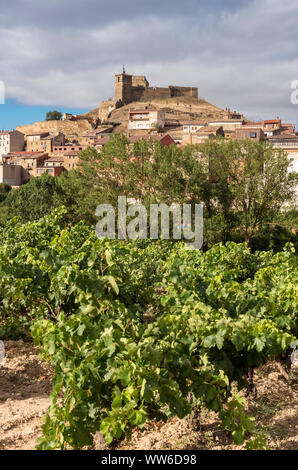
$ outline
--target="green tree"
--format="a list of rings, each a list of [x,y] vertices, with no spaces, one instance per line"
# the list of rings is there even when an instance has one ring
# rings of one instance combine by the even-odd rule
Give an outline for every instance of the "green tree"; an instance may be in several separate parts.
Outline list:
[[[159,124],[156,122],[154,122],[153,124],[152,122],[151,129],[156,131],[157,133],[161,133],[163,129],[163,127]]]
[[[181,149],[175,146],[162,147],[160,143],[152,140],[139,140],[132,146],[126,136],[114,134],[101,150],[89,149],[81,153],[80,173],[82,180],[82,187],[87,191],[85,201],[91,204],[92,212],[101,201],[117,206],[117,196],[122,195],[136,199],[147,205],[154,202],[170,204],[174,202],[195,204],[204,203],[204,242],[207,247],[218,241],[227,241],[233,239],[240,241],[248,241],[262,230],[267,222],[278,218],[281,210],[293,200],[297,183],[297,174],[288,172],[289,163],[285,153],[265,143],[226,141],[222,139],[206,143],[199,147],[191,145]]]
[[[192,148],[181,149],[173,145],[169,147],[164,147],[158,142],[151,140],[139,140],[132,146],[127,138],[119,134],[114,134],[100,151],[90,148],[80,153],[80,162],[79,171],[85,181],[85,185],[96,197],[97,201],[111,203],[116,202],[119,195],[123,195],[140,200],[144,204],[155,202],[171,203],[176,202],[200,202],[203,197],[207,197],[206,187],[208,176],[208,170],[201,160],[194,153]]]
[[[47,172],[40,177],[31,178],[29,182],[17,189],[12,190],[7,197],[5,201],[5,205],[7,208],[7,217],[11,218],[18,215],[24,223],[25,222],[36,220],[51,212],[57,205],[57,195],[61,190],[58,183],[58,179],[49,175]]]
[[[4,201],[12,187],[5,183],[0,183],[0,202]]]
[[[298,174],[294,172],[289,172],[289,161],[285,152],[280,149],[273,148],[268,142],[234,141],[226,141],[220,140],[207,142],[201,146],[200,151],[204,160],[209,162],[209,169],[212,188],[213,213],[222,221],[222,230],[223,238],[228,239],[234,229],[243,235],[247,242],[263,227],[265,223],[274,221],[282,209],[287,207],[295,198],[295,192],[298,182]]]
[[[59,206],[63,205],[67,210],[66,218],[68,222],[75,223],[84,220],[93,226],[96,221],[95,215],[96,199],[96,187],[92,188],[89,181],[78,169],[74,169],[68,172],[64,172],[57,180],[57,190],[54,195],[55,206]]]
[[[46,121],[59,120],[61,120],[62,116],[62,115],[59,111],[55,110],[51,111],[48,111],[46,115]]]
[[[260,245],[264,248],[279,247],[286,241],[294,241],[290,231],[287,237],[284,233],[278,243],[276,236],[268,233],[268,222],[287,224],[287,218],[291,216],[289,230],[296,226],[297,211],[289,211],[295,194],[295,188],[298,183],[297,174],[288,172],[289,163],[285,153],[265,143],[242,142],[218,140],[206,143],[199,147],[190,145],[182,149],[175,146],[163,147],[159,142],[152,140],[140,140],[132,145],[126,137],[120,134],[113,134],[107,144],[99,151],[91,147],[81,152],[78,168],[55,178],[46,175],[42,178],[35,178],[18,190],[13,190],[6,198],[0,220],[19,214],[23,221],[34,220],[50,212],[56,207],[63,205],[68,210],[64,220],[71,223],[84,220],[93,226],[96,221],[95,208],[102,203],[109,203],[117,208],[117,198],[121,195],[136,199],[147,207],[152,203],[181,203],[195,204],[204,203],[204,247],[208,248],[218,241],[248,241],[253,248]]]

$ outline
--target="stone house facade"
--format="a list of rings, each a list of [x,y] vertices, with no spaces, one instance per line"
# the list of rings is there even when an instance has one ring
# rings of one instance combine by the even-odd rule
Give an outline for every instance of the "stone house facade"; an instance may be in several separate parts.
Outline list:
[[[43,166],[44,161],[48,158],[48,154],[43,152],[14,152],[3,156],[3,162],[7,164],[18,165],[23,168],[22,175],[22,183],[26,182],[33,176],[37,176],[37,168]]]
[[[0,162],[1,160],[3,155],[4,155],[10,152],[21,151],[23,151],[25,143],[24,138],[24,134],[20,132],[15,130],[10,130],[12,131],[0,131]]]
[[[264,141],[266,137],[262,129],[257,127],[257,128],[246,126],[242,126],[244,127],[238,128],[235,131],[235,140],[249,140],[257,142]]]
[[[149,108],[150,107],[142,109],[129,110],[128,115],[128,130],[147,130],[154,129],[155,126],[163,129],[165,124],[165,113],[163,109]]]
[[[22,167],[19,165],[8,164],[4,163],[0,163],[0,183],[4,183],[9,185],[13,187],[17,187],[21,185],[22,183]]]
[[[51,153],[54,146],[63,146],[65,143],[65,135],[60,132],[56,134],[51,134],[48,132],[41,133],[33,133],[27,136],[27,152],[44,152]]]

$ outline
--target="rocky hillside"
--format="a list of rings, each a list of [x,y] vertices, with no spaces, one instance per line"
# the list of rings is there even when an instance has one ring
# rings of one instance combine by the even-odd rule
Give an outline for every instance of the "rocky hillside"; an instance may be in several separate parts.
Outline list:
[[[176,97],[163,100],[152,100],[149,102],[134,102],[112,111],[108,119],[112,122],[120,124],[114,127],[114,132],[127,132],[128,112],[129,109],[139,109],[150,105],[159,108],[165,109],[166,115],[166,131],[173,129],[175,133],[178,127],[186,121],[201,121],[206,122],[227,117],[228,112],[204,100],[191,97]],[[79,116],[79,120],[75,121],[49,121],[37,122],[31,125],[18,126],[16,129],[27,135],[33,132],[39,132],[43,131],[52,133],[59,132],[63,132],[68,140],[76,140],[80,141],[80,137],[88,131],[92,130],[92,125],[88,120],[96,120],[100,109],[96,108],[86,113]]]
[[[178,97],[165,100],[152,100],[149,102],[134,102],[116,110],[112,111],[110,118],[111,121],[124,122],[128,120],[128,109],[136,109],[151,105],[156,107],[165,109],[166,113],[166,122],[178,125],[187,120],[207,120],[218,119],[224,115],[224,111],[221,109],[204,100],[190,97]]]
[[[53,133],[60,132],[64,133],[67,139],[72,140],[80,140],[80,136],[88,131],[92,130],[92,126],[90,122],[86,119],[87,120],[69,121],[68,120],[62,121],[47,121],[37,122],[31,125],[16,126],[16,130],[17,130],[23,133],[27,136],[31,133],[42,132],[48,132]]]
[[[117,109],[111,112],[109,119],[110,122],[120,123],[121,124],[114,127],[114,132],[126,132],[128,125],[128,111],[134,109],[140,109],[150,105],[158,108],[162,108],[165,110],[166,124],[165,131],[171,133],[182,135],[181,125],[185,122],[190,121],[201,121],[206,122],[214,120],[226,118],[227,116],[227,112],[202,99],[198,99],[191,97],[178,97],[165,100],[153,100],[146,102],[134,102]],[[147,131],[130,131],[130,134],[141,133]]]

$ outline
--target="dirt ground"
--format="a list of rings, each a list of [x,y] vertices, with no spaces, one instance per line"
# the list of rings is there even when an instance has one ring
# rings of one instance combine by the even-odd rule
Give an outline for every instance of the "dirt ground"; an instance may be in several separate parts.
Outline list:
[[[34,449],[36,440],[41,434],[40,418],[46,411],[50,403],[50,399],[52,368],[38,358],[38,348],[34,347],[32,343],[20,341],[5,341],[5,349],[6,355],[4,365],[0,366],[0,450],[17,449]],[[272,449],[298,449],[298,367],[294,369],[288,382],[282,375],[276,363],[271,363],[255,371],[255,382],[257,389],[257,396],[248,399],[249,413],[255,417],[257,429],[267,436],[267,446]],[[123,441],[116,447],[121,450],[128,449],[176,450],[183,449],[195,450],[214,449],[220,450],[236,448],[228,432],[221,430],[216,415],[202,411],[199,428],[195,430],[189,419],[180,420],[176,418],[165,424],[161,423],[149,423],[144,432],[134,431],[131,442]],[[103,449],[107,448],[101,436],[96,435],[94,449]]]

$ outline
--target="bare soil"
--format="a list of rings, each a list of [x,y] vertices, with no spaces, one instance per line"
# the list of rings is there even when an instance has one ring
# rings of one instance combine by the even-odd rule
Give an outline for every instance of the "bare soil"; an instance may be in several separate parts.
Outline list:
[[[52,368],[38,357],[38,350],[31,342],[15,341],[5,341],[5,347],[6,355],[4,365],[0,367],[0,450],[27,450],[35,448],[36,439],[41,435],[40,419],[50,404],[51,380],[53,372]],[[268,447],[272,449],[298,450],[298,368],[293,369],[289,381],[282,375],[276,363],[271,363],[258,369],[255,375],[255,384],[257,388],[257,396],[248,398],[248,412],[255,417],[257,429],[266,435]],[[133,433],[131,442],[123,441],[117,445],[116,449],[123,450],[136,449],[169,450],[180,449],[199,450],[214,449],[219,450],[240,448],[234,445],[230,434],[220,428],[220,422],[215,414],[209,413],[203,410],[200,416],[198,429],[194,429],[193,423],[187,418],[181,420],[177,418],[170,420],[165,424],[161,423],[149,423],[143,432],[136,429]],[[101,435],[96,434],[93,449],[103,449],[107,448]]]
[[[0,449],[34,449],[36,439],[40,436],[41,432],[40,419],[46,411],[51,402],[49,395],[51,391],[51,381],[52,371],[48,364],[44,363],[38,356],[38,349],[34,347],[32,343],[20,341],[5,341],[5,361],[3,366],[0,366]]]

